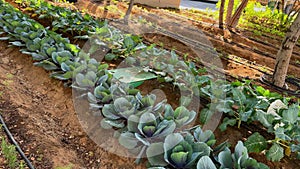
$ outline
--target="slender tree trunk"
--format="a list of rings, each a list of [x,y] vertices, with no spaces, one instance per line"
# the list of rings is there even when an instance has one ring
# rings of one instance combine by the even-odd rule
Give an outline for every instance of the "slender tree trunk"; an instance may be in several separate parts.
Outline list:
[[[130,2],[128,8],[124,17],[124,23],[127,24],[128,24],[128,20],[131,12],[134,4],[134,0],[130,0]]]
[[[230,23],[232,15],[233,8],[234,4],[234,0],[229,0],[228,5],[226,17],[226,24],[228,25]]]
[[[248,0],[243,0],[232,17],[232,18],[229,24],[229,27],[234,28],[236,27],[241,16],[243,11],[245,8],[248,2]]]
[[[219,14],[219,28],[223,29],[223,22],[224,8],[225,0],[221,0],[221,2]]]
[[[276,64],[274,70],[272,81],[273,84],[280,87],[283,87],[285,83],[285,79],[287,74],[289,64],[293,49],[299,37],[300,33],[300,15],[299,12],[295,20],[292,24],[287,33],[281,45],[280,49],[277,54],[276,59]]]

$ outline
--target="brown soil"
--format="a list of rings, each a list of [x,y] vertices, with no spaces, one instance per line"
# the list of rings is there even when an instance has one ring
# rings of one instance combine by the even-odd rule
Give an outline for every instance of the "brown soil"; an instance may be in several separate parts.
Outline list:
[[[77,118],[77,115],[74,109],[72,101],[72,93],[71,89],[64,87],[62,82],[49,78],[49,73],[42,69],[32,65],[32,60],[27,56],[22,54],[15,48],[7,48],[8,43],[0,41],[1,58],[0,63],[0,87],[3,94],[1,100],[0,110],[4,117],[12,133],[36,168],[44,169],[67,166],[71,165],[73,169],[86,168],[105,168],[109,169],[114,168],[142,168],[134,164],[134,160],[120,157],[114,154],[108,153],[96,145],[86,134],[83,130]]]

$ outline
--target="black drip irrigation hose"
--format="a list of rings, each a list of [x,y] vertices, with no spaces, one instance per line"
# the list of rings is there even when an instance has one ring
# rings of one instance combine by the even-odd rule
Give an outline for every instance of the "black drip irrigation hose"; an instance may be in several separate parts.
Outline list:
[[[0,113],[0,123],[1,123],[4,130],[8,137],[12,142],[16,148],[22,158],[23,158],[27,165],[30,169],[34,169],[33,165],[31,163],[22,150],[16,141],[6,125]]]
[[[296,89],[300,91],[300,79],[292,77],[287,77],[286,80],[287,82],[292,84],[296,86],[298,88]]]
[[[282,93],[286,93],[290,95],[297,96],[295,97],[300,97],[300,92],[299,94],[300,86],[300,80],[295,78],[286,78],[286,82],[287,82],[296,86],[297,86],[298,90],[297,88],[296,91],[291,90],[281,87],[279,87],[270,82],[267,77],[269,76],[265,74],[261,76],[260,81],[265,84],[268,85],[269,85],[276,90],[282,92]]]

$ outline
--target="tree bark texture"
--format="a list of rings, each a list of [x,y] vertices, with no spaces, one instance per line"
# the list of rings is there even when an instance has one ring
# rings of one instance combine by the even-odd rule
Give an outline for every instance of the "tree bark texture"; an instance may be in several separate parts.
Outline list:
[[[128,20],[132,10],[134,4],[134,0],[130,0],[130,2],[128,8],[124,17],[124,20],[125,24],[128,24]]]
[[[219,28],[223,29],[223,20],[224,10],[225,0],[221,0],[221,2],[219,14]]]
[[[241,16],[243,11],[245,8],[248,2],[248,0],[243,0],[235,12],[230,21],[231,22],[227,24],[229,24],[229,27],[234,28],[236,27]]]
[[[273,75],[272,82],[275,85],[279,87],[283,87],[285,83],[285,79],[287,74],[289,64],[293,49],[299,37],[300,33],[300,17],[299,12],[295,20],[292,24],[287,33],[285,38],[284,39],[278,52],[276,58],[276,62]]]
[[[234,0],[229,0],[228,5],[226,17],[226,22],[227,24],[230,23],[232,15],[233,8],[234,4]]]

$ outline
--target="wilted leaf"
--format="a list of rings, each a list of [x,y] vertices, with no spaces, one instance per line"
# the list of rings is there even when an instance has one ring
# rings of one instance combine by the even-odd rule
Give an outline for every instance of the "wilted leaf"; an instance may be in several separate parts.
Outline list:
[[[281,100],[275,100],[275,101],[271,103],[267,111],[267,114],[271,114],[276,117],[281,117],[277,114],[277,110],[284,109],[288,108],[287,107]]]

